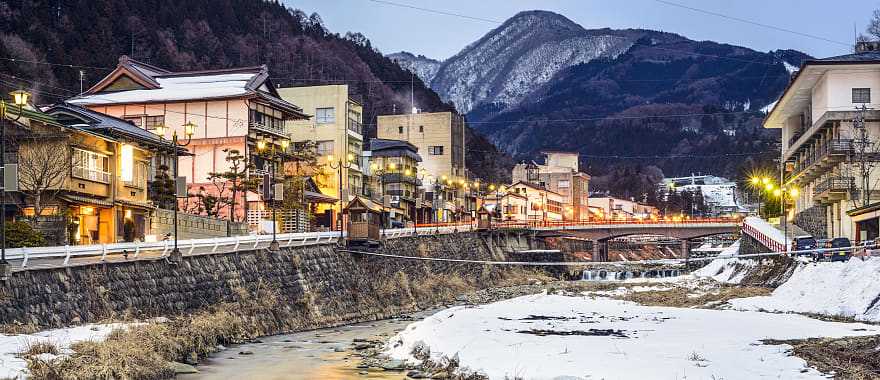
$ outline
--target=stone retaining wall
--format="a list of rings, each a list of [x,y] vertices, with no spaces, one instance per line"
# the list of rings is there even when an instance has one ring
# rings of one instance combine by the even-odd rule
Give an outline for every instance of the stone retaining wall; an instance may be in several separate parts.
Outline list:
[[[227,227],[231,236],[245,235],[248,234],[248,229],[245,223],[236,222],[215,218],[178,212],[178,232],[180,240],[219,237],[227,237]],[[164,235],[173,233],[173,211],[162,209],[154,209],[147,218],[148,234],[155,235],[160,240]]]
[[[125,263],[82,265],[75,267],[15,272],[10,280],[0,287],[0,324],[31,323],[46,327],[53,327],[121,318],[163,316],[194,312],[237,299],[243,291],[256,295],[261,289],[280,298],[282,321],[265,318],[259,323],[280,323],[264,330],[273,333],[384,318],[418,309],[424,297],[418,293],[418,289],[430,289],[424,282],[452,281],[459,276],[488,286],[511,269],[496,266],[386,258],[336,251],[334,245],[325,245],[284,249],[278,253],[255,251],[186,257],[178,266],[162,260],[144,260]],[[509,251],[541,248],[543,243],[527,233],[505,233],[487,232],[395,239],[387,242],[384,252],[400,255],[487,260],[504,260]]]

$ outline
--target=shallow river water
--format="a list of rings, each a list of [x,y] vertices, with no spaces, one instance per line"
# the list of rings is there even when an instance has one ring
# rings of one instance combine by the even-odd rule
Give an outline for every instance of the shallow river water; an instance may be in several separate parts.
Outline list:
[[[370,339],[375,338],[385,340],[403,329],[409,324],[432,313],[426,312],[415,314],[409,320],[392,319],[284,335],[261,338],[261,343],[251,343],[234,346],[215,354],[208,360],[198,366],[200,374],[182,375],[176,378],[187,380],[227,379],[232,380],[283,380],[344,379],[406,379],[405,372],[382,371],[369,369],[366,375],[359,374],[365,369],[356,368],[360,363],[360,358],[352,354],[352,341],[356,338]],[[252,354],[243,355],[244,351]]]

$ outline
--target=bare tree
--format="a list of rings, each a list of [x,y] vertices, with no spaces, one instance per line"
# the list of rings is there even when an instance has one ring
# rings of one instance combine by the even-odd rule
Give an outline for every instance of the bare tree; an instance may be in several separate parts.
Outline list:
[[[853,183],[850,184],[852,195],[858,194],[858,196],[851,196],[850,199],[854,206],[859,207],[863,207],[868,206],[871,202],[872,193],[877,184],[871,184],[871,176],[878,164],[878,152],[880,152],[880,142],[871,136],[865,123],[865,117],[868,109],[864,104],[856,109],[856,115],[852,122],[852,149],[847,161],[849,171],[854,176]]]
[[[65,182],[71,172],[73,163],[72,150],[68,141],[68,137],[62,134],[47,134],[43,133],[26,137],[18,142],[19,186],[21,191],[32,201],[35,215],[40,217],[45,207],[45,201],[54,199],[57,194],[64,189]]]

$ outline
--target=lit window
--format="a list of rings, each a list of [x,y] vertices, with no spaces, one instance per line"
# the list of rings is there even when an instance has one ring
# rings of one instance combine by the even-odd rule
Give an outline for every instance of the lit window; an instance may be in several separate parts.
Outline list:
[[[110,183],[109,162],[109,157],[105,155],[76,148],[73,148],[73,166],[72,175],[77,178],[106,183]]]
[[[852,103],[871,103],[870,88],[852,88]]]
[[[335,122],[335,110],[332,106],[328,108],[317,108],[315,116],[316,122],[320,124],[333,123]]]

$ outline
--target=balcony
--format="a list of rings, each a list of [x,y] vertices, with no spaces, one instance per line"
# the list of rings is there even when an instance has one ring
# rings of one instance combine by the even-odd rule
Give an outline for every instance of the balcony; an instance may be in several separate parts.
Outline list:
[[[847,199],[847,195],[850,191],[855,189],[855,182],[854,177],[832,177],[818,183],[813,190],[814,201],[822,204],[835,202],[840,200]]]
[[[283,125],[262,123],[260,122],[252,121],[249,123],[250,129],[283,137],[285,136],[285,133]]]
[[[382,179],[383,183],[387,184],[394,183],[407,183],[412,184],[416,186],[422,186],[422,181],[417,178],[413,176],[407,176],[400,173],[389,173],[382,175]]]
[[[795,163],[795,167],[791,177],[797,179],[802,183],[806,183],[823,174],[833,165],[845,159],[847,155],[853,153],[853,141],[849,139],[832,139],[818,146],[812,151],[807,153],[802,161]]]

